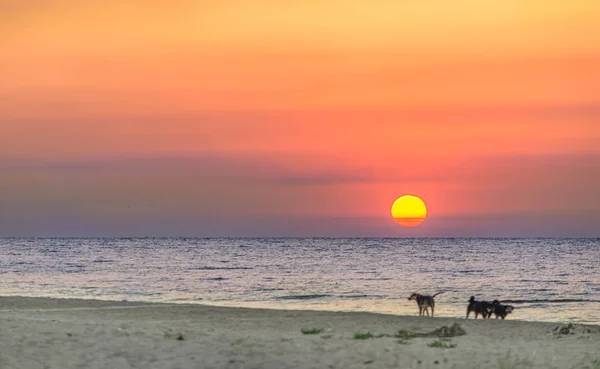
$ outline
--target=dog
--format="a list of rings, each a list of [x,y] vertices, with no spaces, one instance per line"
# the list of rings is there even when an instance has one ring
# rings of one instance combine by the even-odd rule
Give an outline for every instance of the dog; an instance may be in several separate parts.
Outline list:
[[[466,319],[468,319],[471,312],[475,312],[475,319],[477,319],[480,313],[484,319],[489,317],[492,313],[493,308],[493,304],[489,302],[485,301],[476,301],[474,296],[471,296],[467,310]]]
[[[434,297],[445,292],[439,292],[431,296],[422,295],[415,293],[411,294],[408,300],[414,300],[417,302],[419,309],[419,316],[423,316],[425,312],[429,317],[429,308],[431,308],[431,317],[435,316],[434,315],[435,304]]]
[[[490,314],[493,313],[497,320],[499,316],[500,317],[504,320],[508,314],[512,313],[513,309],[515,308],[511,305],[502,305],[499,300],[494,300],[492,303],[492,310]]]

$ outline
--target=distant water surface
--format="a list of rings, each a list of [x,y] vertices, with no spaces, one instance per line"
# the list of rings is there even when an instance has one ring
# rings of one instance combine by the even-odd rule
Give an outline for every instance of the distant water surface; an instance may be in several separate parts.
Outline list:
[[[487,300],[499,299],[516,307],[509,319],[540,321],[566,321],[600,324],[600,239],[152,239],[125,239],[109,238],[87,239],[23,239],[0,239],[0,295],[10,295],[207,304],[235,306],[375,312],[414,315],[418,311],[415,302],[406,300],[412,291],[427,294],[446,291],[436,298],[436,316],[464,317],[467,301],[471,295]]]

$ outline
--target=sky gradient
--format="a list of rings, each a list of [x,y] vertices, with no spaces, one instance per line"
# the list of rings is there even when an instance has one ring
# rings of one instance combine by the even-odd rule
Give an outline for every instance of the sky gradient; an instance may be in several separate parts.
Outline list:
[[[600,1],[543,0],[469,1],[327,0],[261,0],[151,1],[0,0],[0,236],[497,236],[600,237]],[[400,228],[388,214],[392,202],[403,194],[419,195],[427,204],[430,216],[420,227]]]

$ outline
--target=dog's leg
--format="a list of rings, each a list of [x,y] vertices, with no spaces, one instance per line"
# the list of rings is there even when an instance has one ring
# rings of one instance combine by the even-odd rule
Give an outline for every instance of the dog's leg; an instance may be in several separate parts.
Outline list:
[[[467,310],[466,319],[468,319],[470,314],[470,310],[468,308]]]
[[[432,306],[431,309],[431,317],[434,317],[434,306]]]

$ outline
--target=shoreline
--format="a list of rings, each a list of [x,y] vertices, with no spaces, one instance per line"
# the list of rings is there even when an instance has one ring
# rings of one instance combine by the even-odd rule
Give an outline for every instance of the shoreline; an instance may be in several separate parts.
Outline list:
[[[373,363],[373,368],[499,368],[504,364],[517,368],[564,368],[571,369],[600,368],[600,326],[492,319],[482,320],[392,315],[366,312],[346,312],[261,309],[194,304],[176,304],[34,297],[0,296],[0,367],[8,369],[67,368],[300,368],[364,368]],[[456,323],[464,335],[440,338],[437,332],[423,338],[418,335],[439,331],[444,326],[448,333]],[[405,331],[405,336],[395,337],[399,331]]]
[[[158,305],[213,307],[223,308],[280,311],[295,311],[300,312],[304,311],[338,313],[342,314],[351,313],[360,313],[402,317],[417,317],[417,306],[411,303],[409,308],[401,310],[399,313],[387,311],[348,309],[320,308],[318,304],[290,305],[289,308],[267,302],[246,302],[241,305],[234,302],[207,302],[200,300],[197,302],[189,302],[185,301],[177,302],[168,302],[137,300],[116,300],[110,299],[77,297],[73,298],[60,297],[38,296],[8,295],[0,295],[0,311],[3,310],[2,301],[13,299],[20,307],[27,302],[35,304],[65,305],[65,303],[70,306],[84,305],[88,304],[92,308],[97,308],[105,304],[112,307],[125,306]],[[566,319],[562,320],[529,320],[520,318],[517,314],[520,309],[517,309],[516,314],[512,314],[507,317],[505,321],[515,321],[527,323],[556,324],[575,324],[600,328],[600,323],[591,323],[587,321],[575,321]],[[443,314],[436,314],[435,319],[454,319],[458,321],[465,320],[463,316],[457,315],[451,316]],[[494,317],[487,320],[496,320]],[[472,315],[469,320],[473,320]]]

